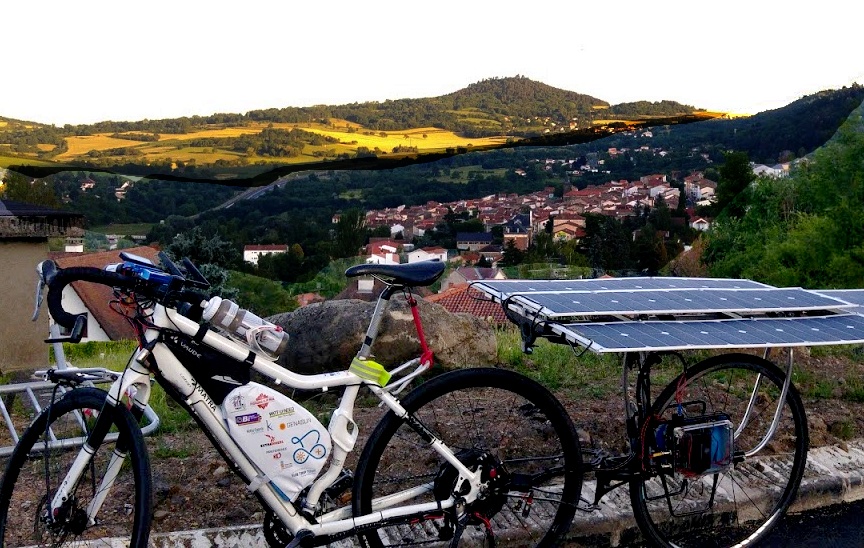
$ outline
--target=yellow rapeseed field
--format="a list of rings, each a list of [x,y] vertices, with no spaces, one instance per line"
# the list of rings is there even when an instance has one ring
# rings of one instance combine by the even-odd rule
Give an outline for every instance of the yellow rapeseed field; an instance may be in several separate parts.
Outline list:
[[[104,134],[97,134],[89,136],[75,136],[65,138],[69,149],[56,157],[59,159],[70,159],[79,156],[86,155],[89,151],[94,150],[101,151],[115,148],[128,147],[138,147],[142,146],[142,142],[114,138]]]
[[[203,138],[214,138],[237,137],[243,135],[260,133],[264,126],[258,125],[246,127],[235,127],[212,129],[203,129],[196,131],[183,134],[160,134],[159,141],[180,140],[189,140]]]

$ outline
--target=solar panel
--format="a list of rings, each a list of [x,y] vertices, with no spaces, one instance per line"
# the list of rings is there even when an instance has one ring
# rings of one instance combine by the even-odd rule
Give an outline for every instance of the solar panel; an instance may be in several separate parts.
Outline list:
[[[532,325],[542,325],[546,336],[556,335],[597,352],[619,352],[724,348],[744,348],[864,343],[864,290],[806,290],[799,288],[776,288],[762,283],[738,279],[641,277],[580,280],[485,280],[471,285],[525,318]],[[793,317],[776,317],[782,313],[794,313]]]
[[[839,299],[858,306],[864,306],[864,289],[846,289],[842,290],[811,290],[815,293],[837,299]]]
[[[807,346],[839,344],[864,344],[864,316],[854,314],[842,315],[815,317],[734,319],[698,321],[662,321],[564,324],[552,324],[552,330],[572,342],[585,346],[597,353],[671,350],[686,350],[720,348],[741,348]]]
[[[647,277],[634,277],[630,278],[613,278],[570,280],[486,280],[472,283],[472,286],[500,300],[514,294],[524,294],[540,292],[591,291],[608,290],[671,289],[686,289],[709,288],[725,289],[770,288],[771,286],[749,280],[737,279],[703,278]]]
[[[790,312],[850,308],[854,305],[798,288],[722,289],[705,289],[701,288],[675,289],[657,289],[556,292],[538,292],[515,296],[520,302],[548,319],[554,319],[571,316],[621,315],[640,315],[712,313],[758,314],[773,312]]]

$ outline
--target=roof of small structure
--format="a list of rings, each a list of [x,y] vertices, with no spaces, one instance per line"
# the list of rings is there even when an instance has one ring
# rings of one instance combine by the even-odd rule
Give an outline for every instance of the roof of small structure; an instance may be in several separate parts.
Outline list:
[[[81,282],[75,282],[71,285],[90,313],[103,329],[111,340],[135,339],[136,335],[134,330],[123,316],[112,310],[109,304],[115,297],[112,289],[100,284]],[[55,261],[61,268],[80,267],[90,267],[103,268],[109,264],[123,262],[118,253],[125,251],[148,259],[158,264],[158,249],[146,246],[141,246],[122,250],[115,250],[92,253],[65,254],[61,257],[57,257]]]
[[[80,231],[84,218],[81,214],[49,208],[44,206],[8,200],[0,200],[0,238],[39,238],[70,236],[72,232]]]

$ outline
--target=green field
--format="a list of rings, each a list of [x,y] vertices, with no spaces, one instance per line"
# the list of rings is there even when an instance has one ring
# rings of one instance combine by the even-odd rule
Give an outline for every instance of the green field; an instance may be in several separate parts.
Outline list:
[[[33,158],[12,157],[0,155],[0,168],[7,168],[11,166],[26,165],[42,167],[52,166],[57,164],[46,161]]]
[[[113,224],[96,227],[94,227],[90,230],[103,234],[114,234],[127,236],[136,235],[145,235],[149,233],[153,225],[152,223],[134,223],[132,224]]]
[[[482,174],[483,176],[504,177],[508,169],[503,168],[493,169],[484,169],[478,165],[465,166],[452,169],[449,176],[441,174],[436,178],[442,182],[458,184],[466,184],[472,177],[471,173]]]

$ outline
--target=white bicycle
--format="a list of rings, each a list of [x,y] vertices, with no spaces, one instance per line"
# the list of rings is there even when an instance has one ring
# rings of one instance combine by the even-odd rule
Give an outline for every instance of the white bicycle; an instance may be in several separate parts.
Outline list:
[[[37,309],[45,286],[53,320],[72,330],[71,342],[79,341],[84,319],[64,311],[60,294],[70,282],[90,282],[114,288],[115,299],[109,305],[135,325],[141,343],[108,391],[80,385],[93,377],[75,370],[43,372],[46,379],[73,389],[46,406],[21,438],[8,463],[0,490],[0,536],[5,545],[56,545],[109,538],[128,538],[131,547],[148,545],[152,505],[150,460],[139,424],[150,395],[152,378],[190,414],[265,509],[264,535],[273,547],[319,545],[356,535],[372,546],[413,544],[551,546],[560,542],[570,527],[581,492],[582,462],[578,439],[568,414],[548,390],[520,374],[496,368],[463,369],[418,379],[432,367],[433,356],[425,340],[412,288],[433,284],[445,267],[439,262],[351,267],[347,276],[371,275],[388,283],[376,305],[362,346],[347,371],[312,375],[299,375],[275,363],[287,343],[287,334],[232,302],[200,293],[209,284],[188,259],[178,267],[162,253],[160,266],[133,255],[121,255],[124,262],[106,269],[57,267],[51,260],[40,263]],[[423,354],[389,371],[371,358],[371,349],[391,296],[402,293],[411,307]],[[388,410],[368,438],[353,475],[344,467],[356,443],[355,403],[361,386],[369,389]],[[278,385],[300,391],[344,390],[326,429],[310,412],[279,390]],[[275,387],[250,381],[252,371],[274,381]],[[421,382],[402,399],[396,396],[411,383]]]

